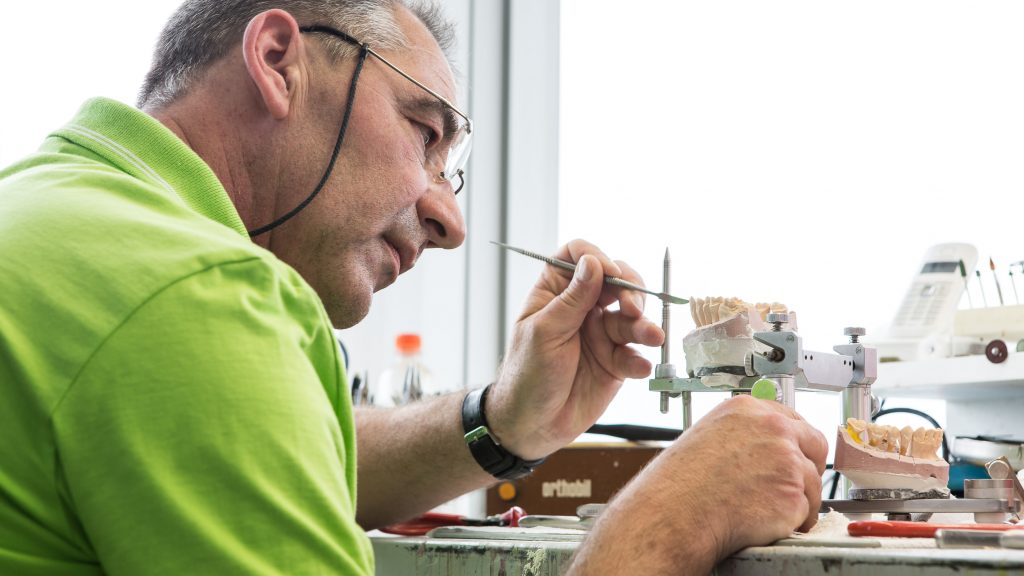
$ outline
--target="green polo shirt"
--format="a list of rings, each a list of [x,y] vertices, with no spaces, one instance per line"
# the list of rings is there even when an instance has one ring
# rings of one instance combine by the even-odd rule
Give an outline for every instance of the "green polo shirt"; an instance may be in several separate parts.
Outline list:
[[[0,173],[0,574],[36,575],[121,574],[367,574],[373,571],[372,547],[355,520],[355,437],[343,366],[328,317],[314,291],[291,268],[251,242],[225,190],[207,165],[167,128],[139,110],[99,98],[86,103],[74,120],[46,140],[39,152]]]

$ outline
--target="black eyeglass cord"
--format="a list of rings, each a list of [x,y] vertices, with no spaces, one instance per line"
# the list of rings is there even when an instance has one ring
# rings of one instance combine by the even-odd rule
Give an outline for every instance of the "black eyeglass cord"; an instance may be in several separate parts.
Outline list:
[[[338,136],[329,162],[325,171],[316,187],[309,196],[289,212],[267,225],[248,231],[250,238],[254,238],[272,230],[281,225],[296,215],[312,202],[315,197],[319,194],[331,175],[342,146],[354,104],[357,82],[368,54],[368,48],[364,43],[361,47],[358,61],[350,84],[348,100]]]

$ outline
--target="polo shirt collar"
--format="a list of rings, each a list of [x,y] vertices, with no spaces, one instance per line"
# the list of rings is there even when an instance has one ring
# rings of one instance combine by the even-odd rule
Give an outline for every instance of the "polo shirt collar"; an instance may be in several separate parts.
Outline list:
[[[234,205],[223,186],[209,166],[190,148],[168,128],[154,118],[135,108],[110,99],[97,98],[86,101],[72,121],[54,134],[87,148],[100,155],[121,170],[176,195],[194,210],[213,220],[231,228],[246,238],[250,237]]]

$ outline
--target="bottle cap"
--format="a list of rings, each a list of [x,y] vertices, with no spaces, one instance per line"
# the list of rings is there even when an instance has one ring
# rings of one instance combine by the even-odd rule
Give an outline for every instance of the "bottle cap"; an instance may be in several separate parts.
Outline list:
[[[421,337],[417,334],[413,334],[401,334],[397,336],[395,344],[397,349],[404,354],[414,354],[419,352],[421,348]]]

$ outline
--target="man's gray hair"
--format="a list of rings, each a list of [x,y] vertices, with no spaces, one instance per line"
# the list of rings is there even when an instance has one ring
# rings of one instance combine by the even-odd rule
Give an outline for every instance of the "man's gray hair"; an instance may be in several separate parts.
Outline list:
[[[402,6],[412,11],[426,26],[450,60],[454,37],[454,26],[444,19],[439,6],[432,1],[398,0],[186,0],[170,18],[157,42],[151,68],[140,91],[138,102],[140,108],[162,108],[184,94],[211,64],[225,55],[239,43],[250,20],[262,12],[278,7],[292,14],[301,25],[315,24],[332,26],[375,48],[396,49],[406,46],[406,39],[395,19],[395,10]],[[341,41],[330,41],[330,56],[341,57],[355,52],[356,48]]]

